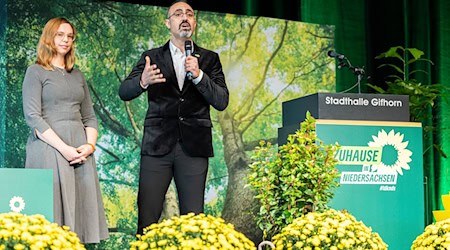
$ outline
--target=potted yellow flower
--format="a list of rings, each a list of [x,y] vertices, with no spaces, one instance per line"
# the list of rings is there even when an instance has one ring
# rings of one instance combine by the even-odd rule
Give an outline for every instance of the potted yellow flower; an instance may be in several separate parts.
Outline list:
[[[176,216],[156,224],[153,224],[144,229],[144,235],[137,235],[137,240],[131,243],[131,250],[154,249],[159,249],[174,250],[181,249],[185,250],[194,249],[206,249],[210,250],[229,249],[240,249],[244,250],[249,249],[253,250],[256,248],[253,242],[241,233],[236,231],[233,225],[225,223],[223,219],[203,214],[196,215],[189,213],[188,215]]]
[[[301,249],[305,250],[320,249],[328,249],[332,250],[343,249],[376,249],[383,250],[387,249],[387,244],[384,243],[378,233],[372,232],[371,228],[364,225],[361,221],[357,221],[354,216],[345,211],[338,211],[330,209],[323,212],[311,212],[294,220],[292,223],[282,229],[280,233],[274,236],[272,240],[277,250],[286,249]]]
[[[80,243],[79,239],[75,233],[70,231],[68,227],[61,227],[54,223],[49,222],[43,215],[26,215],[14,212],[0,214],[0,249],[12,249],[19,250],[23,249],[42,250],[52,249],[53,250],[85,250],[85,247]]]
[[[424,232],[415,239],[410,249],[419,250],[437,250],[441,249],[444,250],[450,249],[450,219],[446,219],[429,225],[425,228]]]

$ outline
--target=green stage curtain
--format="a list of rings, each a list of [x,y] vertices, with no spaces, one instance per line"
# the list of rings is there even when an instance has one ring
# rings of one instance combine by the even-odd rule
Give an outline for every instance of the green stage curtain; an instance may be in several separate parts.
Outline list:
[[[354,0],[347,1],[325,0],[303,0],[301,7],[301,17],[304,22],[323,24],[330,24],[335,25],[335,48],[338,53],[345,54],[354,66],[363,66],[367,59],[366,51],[367,49],[367,35],[365,31],[365,27],[367,22],[367,16],[365,12],[367,2]],[[336,70],[336,77],[337,81],[336,92],[344,91],[353,86],[356,82],[356,77],[346,69]],[[366,87],[362,86],[363,90]],[[352,90],[358,90],[356,88]]]
[[[365,66],[367,75],[371,78],[366,81],[384,87],[384,77],[388,73],[377,68],[381,64],[373,58],[393,46],[399,46],[417,48],[425,52],[425,57],[433,61],[435,66],[427,64],[420,65],[412,70],[420,69],[428,73],[413,76],[425,84],[439,83],[450,87],[450,15],[450,2],[443,0],[434,1],[422,0],[405,0],[401,1],[381,0],[377,1],[341,0],[301,0],[300,21],[324,24],[334,24],[336,29],[335,40],[335,49],[349,58],[354,66]],[[423,125],[432,125],[436,127],[436,131],[424,131],[424,165],[426,201],[426,224],[433,223],[432,210],[443,209],[440,195],[450,193],[450,175],[448,174],[450,162],[445,156],[450,154],[449,137],[449,96],[444,96],[433,109],[429,109],[430,119],[423,121]],[[342,91],[352,86],[355,81],[355,77],[342,69],[337,71],[336,92]],[[362,85],[362,92],[372,92]],[[443,153],[438,152],[440,146]]]
[[[428,73],[413,76],[425,84],[431,84],[440,83],[450,88],[450,15],[450,2],[443,0],[436,1],[418,0],[391,1],[323,0],[302,0],[302,21],[334,24],[336,28],[335,47],[357,63],[365,63],[368,73],[371,77],[370,82],[382,86],[385,72],[376,70],[379,64],[373,58],[390,47],[399,45],[405,47],[417,48],[425,52],[425,58],[431,59],[435,63],[433,67],[428,64],[421,65],[416,68]],[[430,119],[423,121],[423,125],[432,125],[436,127],[436,131],[424,131],[424,172],[426,179],[426,224],[433,222],[432,210],[443,209],[440,195],[450,193],[450,175],[448,174],[450,162],[445,155],[449,155],[450,150],[449,141],[449,96],[443,96],[434,108],[429,110]],[[348,85],[349,78],[344,77],[338,70],[337,85],[337,91],[345,89]],[[440,146],[443,153],[438,152]],[[326,11],[322,6],[327,6]]]
[[[445,0],[440,0],[436,1],[433,1],[433,11],[430,15],[431,22],[433,26],[432,37],[430,38],[434,62],[436,63],[433,69],[433,76],[435,81],[444,85],[450,88],[450,6],[450,2]],[[435,179],[430,180],[436,182],[436,187],[433,194],[437,200],[436,208],[443,209],[440,197],[443,194],[448,194],[450,191],[450,176],[449,171],[450,163],[450,159],[443,157],[439,154],[434,156],[435,170],[434,174]],[[434,115],[438,118],[437,126],[439,129],[439,133],[434,134],[434,140],[441,145],[444,152],[450,157],[450,133],[449,129],[450,125],[450,98],[447,96],[446,98],[442,98],[438,111]]]

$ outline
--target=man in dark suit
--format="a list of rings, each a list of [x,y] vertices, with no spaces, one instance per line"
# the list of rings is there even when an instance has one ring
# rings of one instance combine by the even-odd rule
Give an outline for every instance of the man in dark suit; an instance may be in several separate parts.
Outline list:
[[[122,83],[118,92],[122,100],[130,101],[146,91],[148,98],[148,108],[144,123],[144,133],[142,141],[138,202],[138,234],[142,234],[144,228],[158,221],[162,212],[165,195],[173,177],[177,188],[180,210],[180,214],[186,214],[190,212],[203,213],[205,185],[208,166],[208,158],[213,156],[210,110],[210,106],[222,112],[228,105],[229,95],[219,57],[217,53],[197,46],[191,39],[196,27],[196,23],[194,11],[186,1],[176,1],[169,7],[165,24],[170,30],[171,36],[169,41],[161,47],[149,50],[143,53],[140,59],[130,74]],[[192,54],[185,52],[185,47],[193,49]]]

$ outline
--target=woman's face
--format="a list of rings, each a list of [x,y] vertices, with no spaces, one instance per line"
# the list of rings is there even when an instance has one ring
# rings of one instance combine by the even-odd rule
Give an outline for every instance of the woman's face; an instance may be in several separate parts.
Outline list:
[[[62,23],[59,27],[56,33],[54,38],[54,42],[56,50],[59,55],[64,56],[71,50],[75,38],[73,32],[73,30],[70,24],[66,23]]]

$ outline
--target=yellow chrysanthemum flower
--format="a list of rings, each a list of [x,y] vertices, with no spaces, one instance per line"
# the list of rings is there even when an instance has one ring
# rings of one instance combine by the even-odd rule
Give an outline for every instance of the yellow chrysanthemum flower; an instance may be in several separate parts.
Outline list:
[[[411,249],[426,249],[441,250],[439,249],[445,250],[449,249],[450,243],[450,219],[440,221],[427,226],[422,234],[417,237],[412,244]]]
[[[45,219],[45,217],[41,215],[26,215],[18,213],[4,213],[0,215],[0,250],[7,249],[21,250],[24,249],[38,250],[45,249],[64,249],[85,250],[85,247],[80,243],[79,239],[75,233],[69,231],[69,227],[59,227],[56,223],[52,223]]]
[[[340,249],[378,249],[383,250],[387,249],[387,245],[382,240],[378,234],[373,232],[371,228],[366,226],[361,222],[357,221],[352,215],[347,212],[343,212],[330,209],[322,213],[316,212],[312,212],[294,220],[291,224],[282,229],[280,233],[271,238],[277,249],[331,249],[335,250]]]
[[[195,215],[191,213],[187,215],[177,216],[159,223],[151,225],[144,230],[144,235],[138,235],[136,241],[130,243],[130,250],[145,249],[165,249],[176,250],[181,249],[185,250],[206,249],[240,249],[245,250],[249,249],[253,250],[256,248],[253,242],[240,233],[235,230],[233,225],[225,223],[223,219],[203,214]]]

